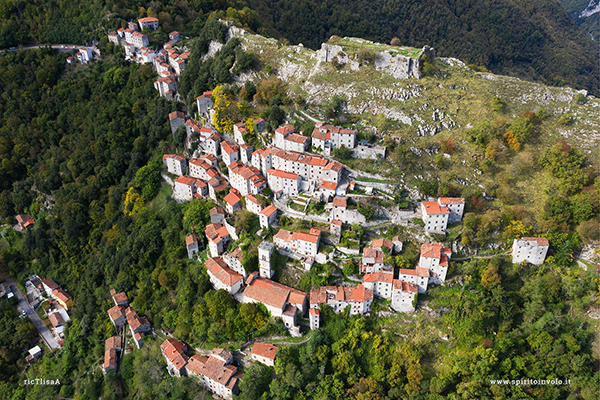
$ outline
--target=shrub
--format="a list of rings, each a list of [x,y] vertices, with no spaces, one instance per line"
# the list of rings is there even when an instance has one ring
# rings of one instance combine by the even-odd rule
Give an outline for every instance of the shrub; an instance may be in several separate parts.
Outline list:
[[[494,96],[491,100],[490,104],[493,112],[503,113],[504,112],[506,108],[506,104],[496,96]]]
[[[580,93],[574,97],[574,101],[578,104],[582,105],[586,103],[587,103],[588,100],[584,94]]]
[[[373,63],[375,60],[375,54],[372,50],[368,49],[364,48],[366,49],[361,49],[358,54],[358,57],[362,63]]]

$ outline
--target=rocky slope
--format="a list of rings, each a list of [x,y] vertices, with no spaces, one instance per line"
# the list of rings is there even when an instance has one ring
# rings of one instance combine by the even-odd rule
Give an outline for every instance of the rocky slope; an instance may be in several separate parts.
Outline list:
[[[579,95],[587,95],[587,91],[578,91],[568,87],[552,87],[486,72],[476,72],[456,58],[435,58],[432,76],[422,77],[419,68],[424,50],[402,47],[395,47],[354,38],[341,38],[331,41],[316,52],[301,45],[285,46],[273,40],[232,28],[231,35],[239,36],[245,48],[258,56],[263,67],[269,65],[276,76],[287,83],[291,97],[303,97],[308,104],[324,104],[335,94],[347,99],[345,111],[365,117],[381,115],[398,123],[397,131],[423,136],[434,135],[443,131],[463,131],[483,118],[498,118],[486,111],[493,96],[498,96],[506,105],[505,118],[512,118],[527,110],[537,112],[543,108],[550,117],[554,133],[577,143],[591,156],[600,141],[600,100],[588,95],[584,105],[573,100]],[[265,78],[269,75],[262,67],[261,71],[235,77],[240,82]],[[557,120],[566,115],[572,116],[571,124],[559,124]],[[426,53],[433,57],[434,50],[425,48]]]

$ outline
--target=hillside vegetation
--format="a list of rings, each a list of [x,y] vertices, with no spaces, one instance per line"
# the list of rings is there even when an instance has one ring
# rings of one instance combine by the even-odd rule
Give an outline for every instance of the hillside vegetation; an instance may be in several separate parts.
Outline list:
[[[311,132],[315,124],[298,111],[359,129],[360,138],[388,146],[388,159],[360,160],[336,151],[336,155],[356,173],[401,186],[388,204],[394,205],[410,191],[414,196],[463,195],[468,201],[463,223],[451,228],[453,236],[434,238],[448,246],[454,240],[461,252],[503,247],[522,234],[538,234],[550,238],[553,253],[542,266],[514,265],[501,255],[466,261],[455,251],[446,285],[427,290],[416,314],[378,314],[386,305],[376,301],[370,316],[335,315],[324,306],[322,329],[309,333],[311,339],[301,346],[281,345],[274,372],[255,363],[245,366],[239,399],[423,399],[500,398],[545,399],[567,398],[596,399],[599,388],[597,323],[599,278],[593,268],[584,270],[572,262],[581,243],[597,241],[600,186],[597,167],[599,100],[567,88],[553,88],[475,70],[452,58],[423,64],[424,79],[398,80],[372,66],[381,50],[416,56],[419,49],[371,43],[349,38],[332,40],[363,65],[354,72],[349,65],[319,62],[313,50],[250,34],[240,35],[211,60],[200,61],[211,39],[223,39],[212,23],[200,27],[201,37],[192,47],[186,85],[188,110],[192,114],[197,91],[214,88],[216,123],[250,121],[259,115],[269,119],[269,130],[289,120],[300,131]],[[159,348],[166,332],[200,350],[221,347],[236,350],[249,339],[286,333],[282,321],[271,318],[265,307],[235,302],[227,292],[213,290],[204,264],[208,251],[204,250],[197,261],[187,259],[185,235],[204,232],[213,202],[198,199],[181,205],[169,197],[171,188],[160,180],[163,153],[182,153],[182,139],[170,131],[168,114],[186,106],[160,98],[152,86],[156,75],[148,65],[133,64],[107,54],[87,65],[66,65],[66,55],[42,49],[0,54],[0,210],[5,246],[0,254],[0,273],[11,275],[22,286],[31,273],[53,279],[73,296],[72,319],[65,326],[65,344],[30,367],[24,360],[25,350],[36,344],[32,325],[18,321],[11,304],[0,298],[0,398],[14,400],[87,399],[202,399],[211,397],[193,378],[170,378]],[[106,311],[114,305],[109,289],[125,292],[136,311],[148,318],[157,335],[144,337],[144,346],[124,355],[119,373],[100,373],[105,340],[116,333]],[[259,224],[255,215],[242,211],[233,217],[244,253],[242,264],[256,268]],[[411,229],[388,224],[381,236],[398,235],[408,238],[393,265],[412,267],[421,242]],[[304,290],[342,278],[342,266],[329,263],[301,273],[299,284]],[[497,379],[569,379],[568,385],[512,385],[491,383]],[[11,229],[16,213],[29,213],[36,221],[35,227],[22,234]],[[295,231],[309,229],[311,221],[280,217],[279,224]],[[60,379],[61,386],[23,385],[24,379]],[[256,64],[254,72],[228,76],[227,69],[238,72],[241,62]],[[284,279],[285,257],[275,256],[276,279]],[[271,238],[273,228],[262,233]]]
[[[419,50],[384,45],[351,38],[334,38],[330,43],[340,45],[346,54],[361,65],[356,71],[347,64],[337,65],[320,61],[317,53],[301,46],[280,46],[272,39],[246,34],[239,37],[249,52],[254,52],[263,67],[261,71],[241,76],[260,81],[258,88],[278,84],[294,102],[286,107],[291,111],[305,107],[319,119],[332,117],[338,123],[358,127],[361,135],[389,147],[387,160],[352,159],[339,153],[340,160],[356,170],[366,171],[393,185],[397,183],[414,192],[415,197],[458,195],[473,199],[472,211],[492,209],[507,213],[498,229],[509,230],[510,220],[521,220],[534,233],[553,238],[555,247],[571,239],[571,250],[581,239],[585,242],[593,237],[583,233],[576,240],[570,237],[579,228],[584,233],[598,206],[600,184],[598,178],[598,144],[600,140],[600,101],[569,88],[556,88],[471,69],[458,60],[442,58],[424,65],[424,79],[396,79],[376,64],[379,52],[386,51],[415,56]],[[462,232],[462,244],[478,247],[491,239],[482,235],[476,240],[470,227]],[[507,236],[495,235],[499,245],[504,246]],[[568,165],[571,172],[565,175],[558,172]],[[332,112],[333,102],[338,102],[338,111]],[[296,114],[299,121],[305,120],[302,114]],[[581,216],[580,203],[586,211]]]
[[[396,36],[403,44],[418,47],[428,44],[436,48],[441,55],[459,58],[466,62],[484,66],[492,71],[556,85],[566,84],[600,94],[596,44],[581,30],[568,13],[553,0],[536,0],[525,2],[494,0],[469,2],[432,0],[423,1],[375,0],[349,0],[342,3],[334,0],[301,0],[292,2],[279,0],[202,1],[130,1],[125,4],[113,1],[97,1],[24,0],[12,2],[2,2],[0,6],[0,48],[33,43],[84,43],[103,38],[108,30],[126,26],[127,21],[147,16],[157,17],[160,21],[160,30],[150,35],[151,44],[159,44],[174,29],[186,36],[197,36],[207,18],[213,16],[234,21],[240,26],[259,33],[316,48],[332,35],[361,37],[387,43]]]
[[[332,35],[359,37],[387,43],[396,36],[405,45],[420,47],[427,44],[436,48],[441,55],[458,58],[466,62],[484,66],[492,71],[546,82],[550,84],[570,84],[599,94],[599,73],[597,61],[597,45],[581,31],[566,11],[553,0],[538,0],[523,2],[497,0],[465,2],[453,0],[402,1],[396,0],[352,0],[341,3],[334,0],[303,0],[291,2],[280,0],[249,0],[252,8],[259,12],[266,28],[274,28],[279,35],[286,38],[292,43],[301,43],[312,48],[317,48]]]

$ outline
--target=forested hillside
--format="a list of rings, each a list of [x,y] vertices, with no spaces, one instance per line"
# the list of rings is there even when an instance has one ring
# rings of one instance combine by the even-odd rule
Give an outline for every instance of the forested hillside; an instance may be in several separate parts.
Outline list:
[[[361,129],[359,138],[388,146],[387,159],[352,159],[337,151],[335,156],[352,168],[379,174],[392,183],[405,182],[387,203],[407,202],[405,189],[416,187],[425,196],[465,196],[467,203],[465,218],[445,237],[434,237],[446,246],[459,245],[465,254],[453,254],[446,284],[419,296],[419,311],[414,314],[378,313],[389,310],[385,301],[375,301],[371,316],[351,316],[322,308],[322,329],[306,333],[304,346],[281,345],[274,371],[255,363],[244,366],[240,399],[425,399],[496,398],[549,399],[564,398],[597,399],[599,387],[597,320],[600,279],[592,266],[586,270],[572,262],[581,244],[598,242],[600,184],[597,153],[598,101],[566,89],[550,88],[469,69],[456,60],[436,61],[423,67],[424,79],[395,80],[372,67],[372,51],[355,51],[366,58],[359,70],[350,72],[350,66],[317,63],[310,51],[248,34],[233,39],[211,59],[201,60],[210,40],[224,40],[225,29],[209,18],[212,7],[223,8],[224,3],[181,2],[170,5],[134,3],[128,12],[113,3],[90,3],[89,11],[99,15],[112,9],[110,24],[118,25],[130,18],[157,13],[164,27],[198,35],[179,88],[193,113],[194,95],[214,88],[218,127],[262,116],[276,127],[293,111],[301,110]],[[0,271],[22,285],[30,273],[53,279],[72,295],[74,304],[61,350],[47,351],[38,363],[28,366],[23,355],[38,340],[33,326],[17,316],[12,303],[0,298],[0,400],[91,399],[210,399],[194,379],[169,377],[159,346],[168,334],[196,348],[226,347],[233,350],[249,339],[287,333],[281,320],[273,319],[262,305],[237,303],[225,290],[213,291],[203,261],[189,260],[184,243],[189,232],[203,234],[213,202],[204,199],[178,204],[161,178],[163,153],[183,153],[183,136],[171,133],[167,114],[186,105],[164,100],[151,85],[157,76],[150,66],[124,62],[118,50],[86,65],[66,65],[67,55],[44,49],[0,53],[0,216],[1,220]],[[124,291],[139,314],[148,318],[157,336],[145,335],[143,349],[134,349],[123,357],[119,373],[101,374],[99,366],[104,359],[104,341],[116,333],[106,311],[113,306],[108,290]],[[511,264],[502,252],[513,237],[534,233],[550,239],[552,249],[545,265]],[[257,269],[258,217],[242,210],[233,217],[246,270]],[[403,252],[389,263],[397,268],[413,266],[423,231],[385,222],[363,235],[400,235],[405,239]],[[296,280],[304,291],[356,274],[353,263],[340,259],[338,264],[316,265]],[[380,114],[344,112],[352,102],[364,101],[364,88],[385,105],[410,114],[415,125],[399,123]],[[17,1],[9,6],[9,15],[39,15],[27,21],[32,35],[44,31],[40,27],[68,22],[68,14],[42,20],[38,11]],[[458,124],[433,135],[418,135],[416,120],[428,124],[440,111]],[[225,13],[249,29],[260,30],[254,13],[242,5]],[[569,379],[564,385],[496,385],[491,379]],[[24,234],[11,229],[16,213],[29,213],[37,223]],[[79,13],[80,26],[60,40],[81,41],[95,32]],[[253,65],[255,82],[231,85],[230,67],[236,72]],[[311,229],[313,222],[280,216],[278,223],[295,231]],[[282,70],[295,62],[314,73],[306,81],[300,72],[283,80]],[[383,97],[377,89],[415,90],[401,105],[398,96]],[[23,385],[23,379],[60,379],[61,386]],[[358,95],[348,100],[332,93],[351,84]],[[293,279],[283,273],[285,262],[275,255],[276,279]],[[294,118],[297,130],[312,131],[313,123]],[[471,259],[468,250],[488,250],[493,254]],[[55,2],[57,11],[69,8],[69,2]],[[317,83],[321,91],[304,92]]]
[[[569,85],[590,90],[593,94],[600,94],[600,79],[597,61],[597,47],[560,5],[552,0],[537,0],[525,2],[515,2],[504,0],[477,1],[466,3],[454,0],[403,1],[399,0],[348,0],[341,3],[334,0],[301,0],[292,2],[279,0],[201,1],[133,1],[126,4],[110,1],[70,1],[45,0],[39,1],[2,2],[0,8],[0,48],[30,43],[83,43],[103,37],[108,29],[124,26],[126,21],[146,16],[159,17],[161,29],[151,36],[164,37],[173,29],[185,35],[198,35],[205,20],[211,15],[236,21],[241,26],[253,31],[315,48],[333,35],[360,37],[387,43],[396,36],[403,45],[421,47],[426,44],[436,48],[441,55],[459,58],[467,62],[484,66],[492,71],[541,81],[553,85]]]
[[[559,0],[559,3],[566,9],[583,31],[588,34],[598,43],[600,36],[600,13],[599,2],[596,0]]]
[[[317,47],[332,35],[359,37],[387,43],[394,37],[398,37],[403,45],[421,47],[426,44],[435,47],[440,55],[459,58],[466,62],[484,66],[494,72],[545,81],[550,84],[568,84],[599,93],[599,76],[597,61],[597,49],[591,39],[582,33],[567,13],[556,2],[549,0],[539,0],[523,2],[500,0],[466,2],[434,0],[421,1],[377,0],[373,1],[355,0],[340,2],[333,0],[303,0],[291,2],[276,0],[249,0],[251,7],[260,12],[265,26],[276,29],[279,34],[294,43],[302,43],[313,48]]]

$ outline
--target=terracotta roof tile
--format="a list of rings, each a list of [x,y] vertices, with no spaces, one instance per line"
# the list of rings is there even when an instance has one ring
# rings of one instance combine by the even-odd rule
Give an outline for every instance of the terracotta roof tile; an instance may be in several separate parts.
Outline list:
[[[280,348],[276,346],[271,344],[257,342],[253,346],[251,352],[255,355],[273,360],[275,359],[276,353]]]
[[[183,112],[179,111],[175,111],[169,114],[169,119],[171,120],[175,120],[173,119],[179,118],[183,119],[185,118],[185,114]]]
[[[194,233],[186,236],[185,241],[187,246],[191,245],[193,243],[198,243],[199,237],[198,235]]]
[[[276,213],[278,209],[274,206],[273,205],[269,205],[260,212],[260,214],[262,214],[268,217],[269,217],[274,213]]]
[[[213,276],[224,284],[230,287],[234,286],[238,282],[243,280],[242,275],[230,269],[225,263],[221,257],[215,257],[207,260],[205,264],[206,268]]]
[[[307,294],[296,289],[262,278],[258,277],[253,279],[251,283],[246,288],[243,293],[244,297],[246,297],[279,309],[283,310],[287,300],[288,302],[295,304],[302,304]]]
[[[346,208],[347,206],[347,200],[345,197],[341,197],[337,196],[333,199],[332,204],[335,207],[341,207]]]
[[[448,208],[440,206],[437,202],[422,202],[423,208],[426,215],[436,215],[449,214]]]
[[[536,242],[538,246],[549,246],[549,242],[548,239],[544,238],[532,237],[523,237],[517,240],[520,241]]]
[[[394,274],[393,271],[377,271],[379,272],[365,274],[363,281],[364,282],[377,282],[392,283]]]
[[[438,203],[441,205],[462,204],[464,204],[464,198],[449,198],[441,197],[443,198],[438,198]]]

